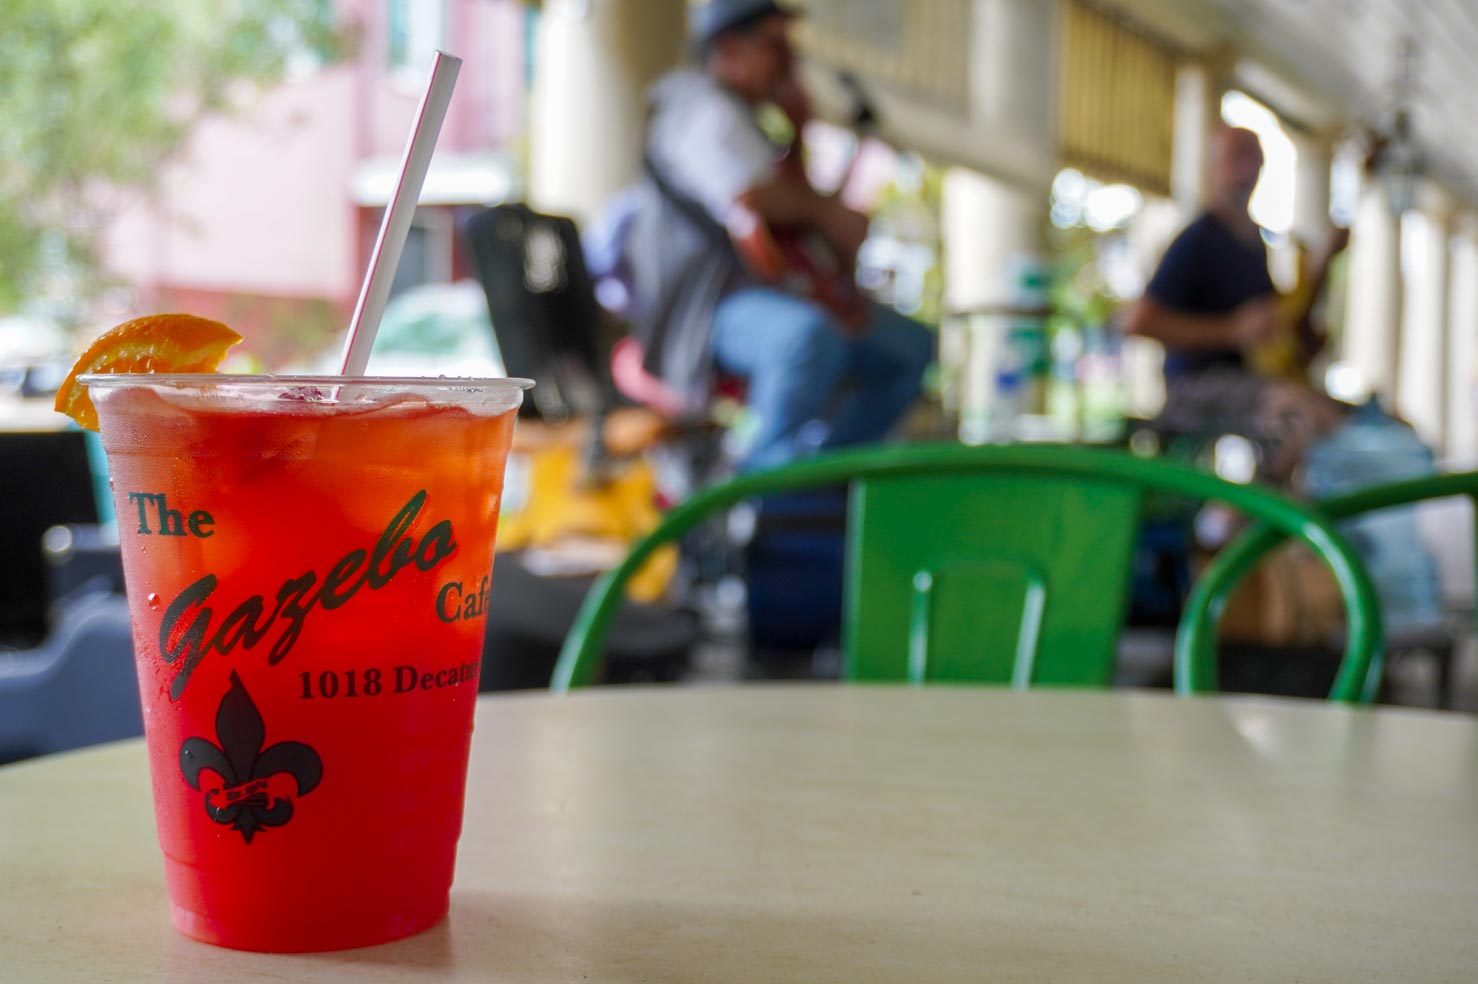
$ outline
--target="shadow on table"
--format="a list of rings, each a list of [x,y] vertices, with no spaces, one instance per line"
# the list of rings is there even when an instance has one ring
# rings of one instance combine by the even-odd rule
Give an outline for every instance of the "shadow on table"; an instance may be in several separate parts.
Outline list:
[[[1057,913],[1049,920],[1060,925],[1024,925],[1015,920],[987,924],[918,890],[900,885],[894,922],[859,919],[846,900],[838,900],[838,912],[786,915],[764,901],[725,906],[632,899],[618,902],[556,897],[454,893],[450,919],[422,935],[385,946],[327,954],[273,957],[274,970],[297,980],[352,978],[356,980],[685,981],[726,982],[779,981],[956,981],[978,979],[988,969],[1043,978],[1092,970],[1114,979],[1182,977],[1196,971],[1192,956],[1172,953],[1148,940],[1137,942],[1073,933],[1071,911]],[[168,979],[194,980],[210,966],[193,947],[193,959]]]

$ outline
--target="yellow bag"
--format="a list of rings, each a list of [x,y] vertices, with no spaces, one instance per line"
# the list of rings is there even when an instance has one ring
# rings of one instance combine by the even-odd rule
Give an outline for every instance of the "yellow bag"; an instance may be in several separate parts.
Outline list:
[[[584,557],[591,566],[608,567],[619,561],[634,542],[654,528],[662,517],[656,503],[655,475],[650,465],[640,456],[621,461],[599,482],[587,480],[583,459],[584,440],[578,427],[556,427],[520,423],[509,465],[509,478],[523,484],[519,497],[521,507],[505,511],[500,517],[497,551],[563,550]],[[628,584],[627,596],[640,603],[660,600],[677,569],[678,554],[675,545],[659,549]]]

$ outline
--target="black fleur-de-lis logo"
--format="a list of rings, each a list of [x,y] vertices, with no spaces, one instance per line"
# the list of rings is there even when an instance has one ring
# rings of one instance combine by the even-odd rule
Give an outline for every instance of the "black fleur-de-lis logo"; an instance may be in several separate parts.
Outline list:
[[[235,671],[230,672],[231,685],[220,701],[216,718],[217,745],[201,737],[188,737],[180,748],[180,766],[187,784],[200,791],[202,772],[214,772],[223,783],[205,788],[204,808],[213,821],[238,829],[248,845],[259,828],[282,826],[293,817],[293,798],[307,795],[321,782],[323,768],[319,755],[310,745],[294,741],[278,742],[264,749],[265,728],[261,715]],[[289,792],[277,776],[291,777],[297,785]]]

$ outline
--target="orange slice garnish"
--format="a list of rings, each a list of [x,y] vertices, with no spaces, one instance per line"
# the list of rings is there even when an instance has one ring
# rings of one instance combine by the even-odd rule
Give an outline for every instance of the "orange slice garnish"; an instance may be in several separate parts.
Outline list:
[[[70,417],[85,429],[96,431],[99,427],[96,412],[86,387],[77,383],[77,376],[88,373],[214,372],[229,348],[243,340],[239,334],[220,322],[187,314],[150,315],[123,323],[101,335],[79,358],[57,392],[54,408]]]

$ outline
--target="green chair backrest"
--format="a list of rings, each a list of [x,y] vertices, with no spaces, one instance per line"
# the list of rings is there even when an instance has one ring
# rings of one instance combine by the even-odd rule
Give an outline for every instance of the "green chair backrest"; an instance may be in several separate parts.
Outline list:
[[[1287,539],[1283,531],[1261,523],[1250,528],[1215,556],[1203,571],[1187,601],[1186,618],[1204,629],[1204,635],[1195,632],[1177,638],[1175,679],[1177,689],[1184,694],[1199,693],[1217,690],[1217,675],[1214,640],[1216,628],[1231,593],[1266,553]],[[1375,486],[1316,502],[1317,509],[1331,520],[1338,521],[1369,512],[1434,499],[1458,496],[1469,496],[1478,512],[1478,471],[1417,478]],[[1381,660],[1373,662],[1362,689],[1362,699],[1372,701],[1381,681]]]
[[[858,681],[963,682],[1108,686],[1114,671],[1117,641],[1124,619],[1140,503],[1138,487],[1091,474],[973,469],[861,477],[852,487],[843,633],[843,673]]]
[[[749,474],[701,492],[672,511],[617,567],[594,585],[561,652],[551,688],[559,691],[591,683],[609,623],[620,603],[623,585],[659,545],[679,538],[707,517],[749,497],[851,483],[844,628],[844,676],[855,681],[961,682],[1106,686],[1111,681],[1117,637],[1122,626],[1141,499],[1151,490],[1228,503],[1251,517],[1307,542],[1329,564],[1344,591],[1351,627],[1347,656],[1332,698],[1356,699],[1381,637],[1373,590],[1352,549],[1327,520],[1269,490],[1231,483],[1184,466],[1107,451],[1044,446],[913,445],[827,454],[769,471]]]

